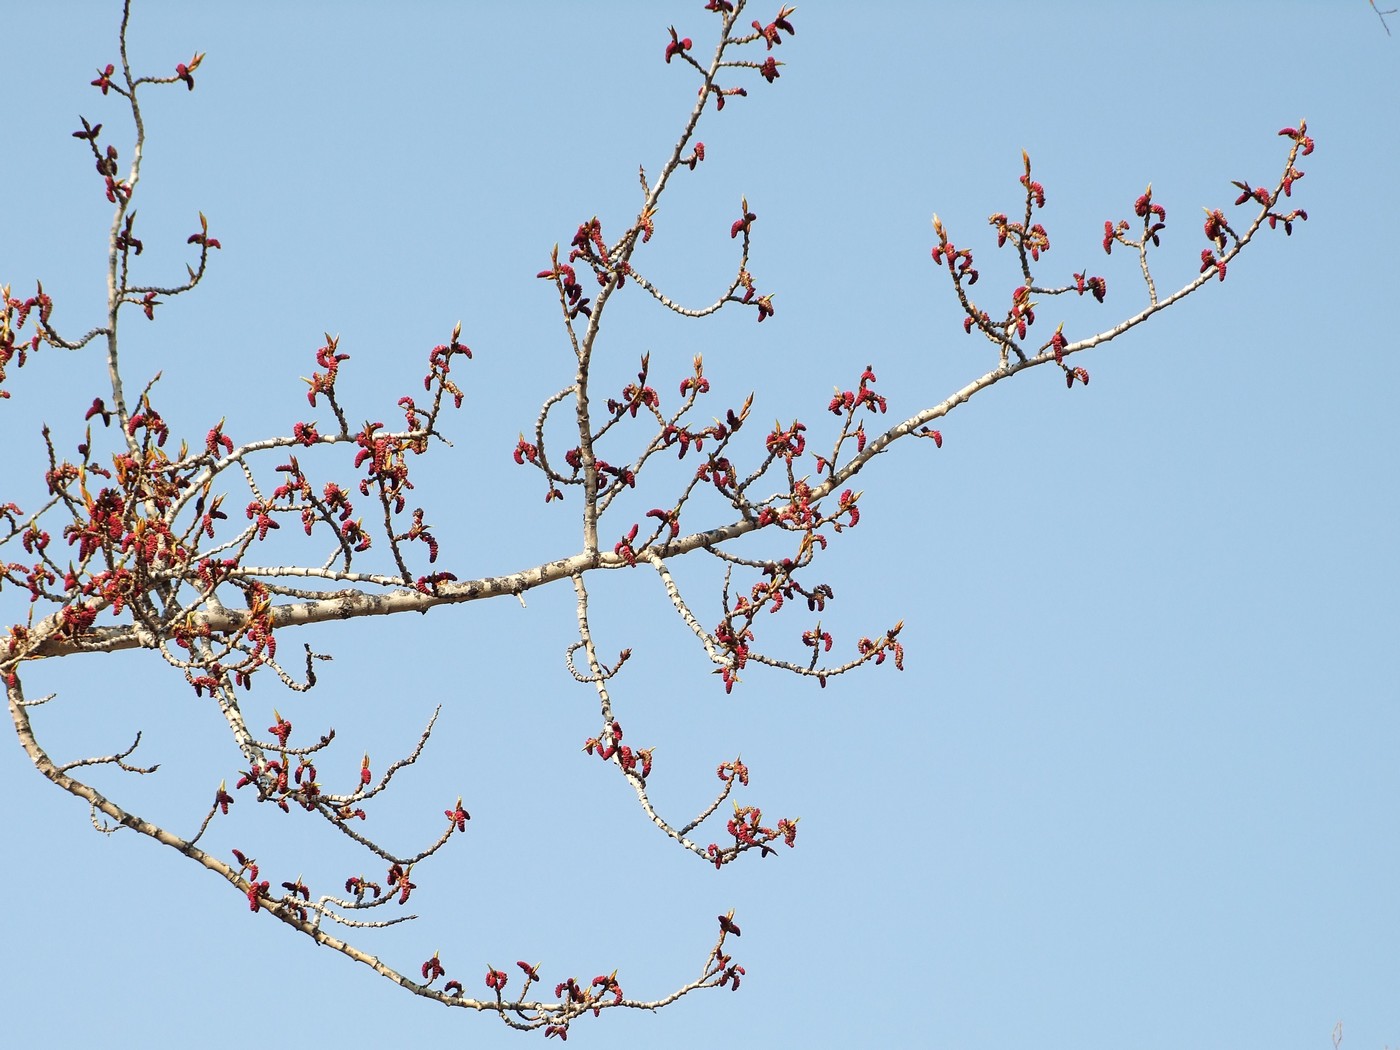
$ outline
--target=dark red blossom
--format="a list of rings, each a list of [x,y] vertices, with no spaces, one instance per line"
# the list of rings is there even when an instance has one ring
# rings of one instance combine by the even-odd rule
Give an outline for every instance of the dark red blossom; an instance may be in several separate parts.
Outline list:
[[[1216,244],[1219,249],[1224,249],[1226,242],[1226,233],[1233,234],[1223,213],[1218,209],[1207,211],[1207,217],[1204,224],[1204,230],[1205,236]]]
[[[1297,128],[1287,127],[1279,131],[1277,135],[1289,137],[1302,144],[1301,154],[1305,156],[1310,155],[1315,145],[1314,140],[1306,134],[1306,122],[1301,122]],[[110,65],[107,71],[111,71]]]
[[[103,426],[109,426],[112,418],[112,413],[106,409],[104,402],[101,398],[95,398],[84,417],[84,421],[90,420],[96,415],[102,415]]]
[[[717,768],[717,776],[721,781],[726,782],[737,779],[742,785],[747,786],[749,782],[749,770],[740,758],[733,761],[721,763]]]
[[[639,530],[639,525],[635,522],[628,533],[623,536],[622,540],[615,545],[614,553],[626,561],[629,566],[636,567],[636,554],[633,545]]]
[[[231,439],[222,433],[223,420],[206,434],[206,452],[211,455],[217,455],[219,448],[224,449],[228,454],[233,452],[233,444]]]
[[[519,435],[517,446],[513,454],[514,461],[522,466],[526,461],[534,465],[538,460],[538,447],[532,443],[526,442],[523,435]]]
[[[391,865],[388,873],[387,880],[391,892],[396,888],[399,892],[398,904],[406,904],[413,889],[417,888],[416,884],[410,881],[411,866],[408,870],[396,863]]]
[[[258,882],[250,882],[246,895],[249,902],[249,907],[250,911],[256,912],[260,910],[261,904],[260,898],[265,895],[271,884],[266,880]]]
[[[202,56],[196,56],[196,59],[190,64],[178,63],[176,67],[176,77],[186,84],[188,90],[194,90],[193,70],[197,68],[199,60]]]
[[[665,60],[668,65],[675,54],[682,54],[692,47],[692,38],[679,38],[675,26],[670,26],[669,31],[671,39],[665,50]]]
[[[1033,201],[1036,207],[1043,208],[1047,202],[1043,185],[1031,178],[1031,164],[1028,153],[1023,150],[1023,157],[1024,173],[1019,180],[1027,192],[1028,200]]]
[[[424,980],[430,982],[441,976],[445,976],[445,969],[440,961],[438,953],[433,953],[435,954],[423,963],[421,969],[421,973]]]
[[[458,832],[465,832],[465,825],[467,821],[471,819],[469,813],[463,808],[461,796],[459,796],[453,809],[445,810],[444,813]]]
[[[746,235],[750,232],[752,224],[756,219],[756,215],[749,211],[746,198],[742,200],[742,206],[743,216],[732,224],[731,229],[731,239],[735,239],[742,230]]]
[[[740,984],[740,977],[746,973],[744,966],[733,964],[724,969],[717,987],[724,987],[732,982],[732,990],[737,991]]]

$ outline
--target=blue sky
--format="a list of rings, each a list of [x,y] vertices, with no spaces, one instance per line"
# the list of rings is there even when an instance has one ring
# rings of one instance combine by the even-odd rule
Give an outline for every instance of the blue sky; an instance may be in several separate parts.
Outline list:
[[[755,667],[728,697],[648,570],[594,580],[601,649],[635,651],[614,695],[628,738],[658,746],[653,796],[676,815],[703,807],[716,763],[741,751],[754,776],[745,801],[802,819],[797,850],[715,872],[661,839],[618,778],[578,749],[599,728],[594,696],[564,669],[574,601],[567,587],[400,620],[316,628],[303,639],[335,656],[314,693],[295,697],[261,681],[250,705],[344,740],[322,774],[352,778],[363,749],[386,758],[410,748],[436,704],[444,708],[430,751],[374,820],[403,849],[437,833],[441,809],[461,792],[474,821],[418,881],[420,921],[363,942],[408,972],[438,949],[452,976],[477,984],[487,965],[542,960],[549,981],[617,969],[627,994],[658,996],[700,968],[719,912],[737,908],[746,981],[659,1012],[575,1024],[569,1045],[793,1045],[1322,1047],[1340,1018],[1348,1049],[1400,1044],[1397,591],[1396,361],[1388,313],[1400,273],[1389,232],[1389,195],[1400,160],[1398,50],[1366,3],[842,5],[807,1],[797,10],[780,77],[704,118],[705,163],[672,186],[639,267],[680,300],[708,302],[730,277],[739,195],[757,212],[752,271],[779,311],[759,328],[745,311],[683,324],[632,291],[609,312],[599,382],[620,389],[645,351],[664,395],[704,352],[716,414],[756,390],[756,420],[802,418],[822,433],[826,400],[872,362],[893,414],[910,415],[993,367],[930,258],[932,212],[976,252],[990,303],[1018,281],[985,216],[1017,209],[1022,148],[1048,191],[1046,280],[1087,268],[1109,279],[1107,304],[1045,302],[1037,327],[1083,334],[1129,316],[1145,299],[1132,259],[1100,250],[1103,220],[1125,217],[1149,180],[1169,213],[1158,287],[1176,287],[1197,272],[1203,206],[1229,208],[1233,179],[1272,185],[1286,150],[1275,132],[1305,116],[1318,144],[1294,193],[1310,221],[1256,243],[1218,284],[1082,360],[1093,381],[1072,391],[1045,368],[999,386],[943,420],[944,448],[898,446],[863,473],[862,521],[818,565],[838,597],[822,620],[846,646],[903,618],[907,670],[871,669],[820,689]],[[693,100],[694,78],[661,60],[669,23],[708,50],[715,21],[701,3],[565,5],[178,4],[138,2],[130,39],[137,69],[160,73],[204,50],[196,91],[151,91],[140,217],[147,280],[179,276],[198,209],[224,245],[205,286],[124,330],[129,383],[163,372],[157,400],[176,432],[196,440],[222,416],[236,441],[281,432],[306,415],[303,384],[324,331],[340,334],[352,418],[388,418],[458,318],[476,357],[465,374],[468,403],[414,477],[449,568],[465,578],[514,570],[577,550],[574,504],[544,506],[538,478],[509,461],[517,434],[573,372],[549,288],[533,276],[592,214],[615,232],[637,213],[637,165],[657,170]],[[540,1039],[422,1001],[254,916],[220,881],[133,835],[102,836],[11,747],[0,750],[11,902],[0,921],[0,1000],[17,1043],[132,1045],[188,1032],[219,1048],[282,1032],[330,1044],[462,1040],[488,1046]],[[45,282],[65,332],[97,323],[109,206],[73,132],[77,114],[121,128],[120,108],[86,83],[115,55],[116,4],[87,2],[6,12],[6,117],[0,283]],[[213,711],[160,661],[133,653],[32,668],[28,691],[61,693],[35,720],[57,757],[117,751],[139,728],[158,778],[93,781],[135,811],[187,832],[238,760]],[[2,499],[37,504],[43,420],[71,447],[104,375],[96,355],[46,352],[7,381]],[[300,821],[242,803],[213,833],[259,857],[268,876],[336,882],[362,862]],[[678,565],[682,586],[717,621],[713,565]],[[618,509],[616,533],[665,496]],[[3,620],[23,619],[23,601],[5,591]]]

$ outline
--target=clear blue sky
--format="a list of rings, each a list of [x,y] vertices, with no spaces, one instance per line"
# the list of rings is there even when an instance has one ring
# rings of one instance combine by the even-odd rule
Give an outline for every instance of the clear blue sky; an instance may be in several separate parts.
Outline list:
[[[1012,258],[994,253],[986,215],[1016,209],[1021,149],[1048,190],[1046,279],[1089,267],[1109,278],[1107,305],[1045,303],[1038,326],[1081,334],[1129,315],[1145,298],[1131,259],[1098,247],[1104,219],[1126,217],[1149,179],[1169,218],[1157,278],[1170,288],[1196,273],[1203,206],[1229,208],[1233,179],[1272,185],[1287,146],[1273,133],[1305,116],[1319,144],[1295,193],[1311,220],[1246,252],[1224,282],[1082,361],[1093,382],[1070,392],[1050,369],[1019,376],[946,419],[944,448],[901,447],[865,472],[862,523],[824,561],[838,600],[824,619],[846,645],[903,617],[908,669],[882,668],[816,688],[755,668],[728,698],[647,569],[594,582],[603,651],[635,650],[615,696],[629,739],[657,745],[656,801],[679,816],[703,806],[716,763],[740,750],[755,775],[746,800],[802,819],[797,850],[715,872],[659,838],[620,779],[578,749],[599,728],[594,698],[563,667],[573,628],[568,588],[415,618],[320,629],[305,639],[337,657],[307,697],[259,683],[252,709],[341,734],[322,779],[352,778],[363,748],[384,759],[409,748],[436,703],[445,705],[434,745],[375,821],[404,850],[435,831],[459,791],[475,819],[419,882],[419,921],[364,943],[409,972],[434,951],[472,988],[490,964],[543,960],[548,981],[617,969],[628,995],[659,995],[699,969],[721,911],[738,908],[743,989],[697,995],[654,1016],[613,1013],[574,1025],[569,1045],[920,1045],[973,1048],[1325,1047],[1340,1018],[1348,1050],[1400,1044],[1400,700],[1395,407],[1393,182],[1400,167],[1400,50],[1365,2],[838,4],[806,0],[779,79],[705,118],[706,163],[674,186],[640,266],[682,300],[708,301],[732,272],[728,229],[743,193],[758,216],[752,270],[779,310],[759,328],[748,313],[681,325],[629,291],[605,329],[605,386],[623,386],[647,350],[664,394],[704,351],[718,412],[756,388],[756,419],[803,417],[819,433],[832,385],[850,387],[868,361],[901,418],[991,367],[929,256],[932,211],[977,255],[992,303],[1018,281]],[[637,212],[637,165],[657,169],[694,97],[693,77],[661,61],[670,22],[708,49],[714,21],[701,4],[138,4],[131,37],[138,70],[161,73],[205,50],[196,91],[149,92],[147,168],[139,206],[145,280],[178,278],[199,208],[224,245],[205,286],[125,330],[129,384],[163,370],[158,402],[177,432],[196,440],[221,416],[236,441],[279,432],[306,415],[303,383],[324,330],[341,336],[351,417],[389,420],[457,319],[477,356],[464,375],[469,404],[415,480],[450,569],[465,577],[513,570],[576,550],[573,503],[545,508],[536,477],[509,462],[516,435],[572,373],[551,293],[533,274],[594,213],[614,232]],[[244,1044],[278,1034],[328,1045],[522,1045],[494,1020],[427,1004],[249,912],[221,881],[135,835],[97,836],[78,802],[46,786],[13,745],[0,749],[9,903],[0,920],[0,1001],[14,1045]],[[68,333],[98,322],[108,206],[74,131],[77,114],[121,128],[120,107],[86,84],[115,54],[116,2],[6,9],[0,282],[45,281]],[[35,719],[58,758],[117,751],[141,728],[159,778],[94,781],[133,809],[187,833],[237,759],[214,711],[158,660],[139,654],[32,668],[28,692],[61,692]],[[9,382],[0,498],[34,505],[44,419],[70,448],[103,375],[97,355],[44,353]],[[336,881],[360,862],[304,823],[241,802],[206,844],[256,852],[268,878]],[[712,624],[717,598],[708,564],[682,574]],[[6,591],[0,620],[22,620],[24,603]]]

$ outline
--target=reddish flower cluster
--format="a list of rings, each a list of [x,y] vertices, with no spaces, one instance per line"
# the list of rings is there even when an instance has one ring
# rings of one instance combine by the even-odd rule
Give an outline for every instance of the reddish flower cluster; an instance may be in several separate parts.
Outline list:
[[[274,726],[268,728],[267,732],[271,733],[277,740],[280,748],[285,749],[293,727],[291,723],[285,719],[274,708],[274,716],[275,722]]]
[[[429,550],[429,564],[436,562],[439,554],[439,545],[437,541],[427,529],[423,521],[424,512],[422,508],[416,508],[413,513],[413,521],[408,531],[393,537],[395,541],[409,541],[418,540],[424,542]]]
[[[799,565],[792,559],[785,558],[778,561],[765,563],[762,572],[769,580],[756,582],[751,591],[751,605],[738,604],[735,611],[748,611],[750,623],[759,609],[767,604],[769,613],[778,613],[785,601],[799,595],[806,599],[808,611],[823,611],[827,601],[834,597],[832,586],[824,583],[807,588],[798,582],[793,575]],[[847,488],[840,498],[840,509],[829,521],[842,514],[851,515],[851,526],[858,522],[859,515],[855,500],[859,497]],[[843,527],[836,523],[838,531]]]
[[[596,753],[601,760],[608,761],[616,756],[618,764],[624,773],[646,780],[651,773],[653,762],[653,748],[634,749],[630,746],[621,744],[623,734],[620,724],[613,720],[607,727],[601,737],[589,737],[582,750],[591,755]]]
[[[888,654],[893,653],[896,669],[903,670],[903,645],[896,638],[904,626],[901,620],[878,641],[867,638],[861,638],[858,643],[858,651],[864,657],[872,657],[876,665],[882,664]]]
[[[123,227],[116,239],[116,246],[124,254],[133,253],[138,256],[142,253],[144,246],[142,241],[132,234],[135,217],[135,212],[126,215]],[[186,243],[205,243],[205,236],[201,234],[193,234]],[[218,241],[209,238],[206,247],[221,247]],[[75,133],[75,137],[82,137],[82,133]]]
[[[1088,290],[1099,303],[1103,303],[1106,295],[1106,280],[1099,276],[1090,276],[1086,277],[1085,273],[1076,272],[1073,276],[1078,294],[1082,296]]]
[[[110,63],[103,69],[98,71],[98,78],[91,82],[91,85],[99,88],[105,97],[112,86],[111,78],[115,71],[115,66]]]
[[[259,912],[261,905],[261,899],[267,892],[270,887],[269,881],[263,880],[259,882],[250,882],[246,895],[249,902],[249,909],[253,912]]]
[[[176,68],[176,79],[185,83],[188,90],[192,91],[194,87],[193,73],[199,66],[205,56],[201,53],[196,53],[188,63],[177,63]]]
[[[732,621],[732,617],[728,617],[718,625],[714,632],[714,640],[730,657],[729,661],[721,667],[721,677],[726,693],[732,693],[733,687],[739,680],[738,672],[743,670],[747,663],[749,652],[749,643],[753,638],[753,632],[749,627],[743,626],[736,629]],[[736,604],[735,614],[740,613],[749,608],[749,603],[741,596]]]
[[[532,464],[538,464],[538,446],[526,441],[522,433],[518,438],[518,442],[513,455],[514,461],[522,466],[527,461]]]
[[[577,280],[576,270],[570,265],[558,262],[556,257],[554,264],[550,269],[540,271],[536,276],[541,279],[552,279],[556,281],[565,297],[569,319],[576,318],[580,313],[590,318],[592,314],[589,299],[582,296],[582,289]]]
[[[727,89],[721,89],[717,85],[711,84],[701,88],[701,94],[712,93],[716,96],[716,107],[720,112],[724,108],[726,97],[738,96],[747,97],[747,90],[741,86]]]
[[[393,863],[389,869],[387,879],[391,893],[396,888],[399,893],[398,902],[401,906],[407,902],[412,891],[417,888],[417,884],[410,881],[411,864],[409,868],[404,868],[397,863]]]
[[[1030,255],[1032,261],[1038,261],[1041,253],[1049,251],[1050,245],[1048,235],[1043,225],[1036,223],[1027,230],[1024,223],[1009,221],[1005,213],[996,213],[989,218],[989,223],[997,230],[997,247],[1003,247],[1009,239],[1016,248]]]
[[[630,530],[614,548],[614,554],[624,559],[630,567],[636,567],[636,552],[633,547],[633,543],[636,539],[640,526],[635,522]]]
[[[795,29],[789,20],[789,16],[795,12],[795,7],[783,6],[772,23],[765,25],[756,20],[752,22],[752,27],[764,41],[769,50],[783,42],[779,31],[785,32],[790,36],[795,35]]]
[[[1207,215],[1204,225],[1204,232],[1207,239],[1213,241],[1218,249],[1225,250],[1227,233],[1232,239],[1238,239],[1222,212],[1218,209],[1207,211]]]
[[[731,492],[737,488],[739,482],[736,469],[733,464],[727,457],[712,455],[697,470],[696,475],[699,480],[711,482],[720,493]]]
[[[571,977],[556,985],[554,991],[556,997],[563,998],[567,992],[568,1001],[575,1003],[584,1003],[588,1001],[587,993],[580,987],[575,978]]]
[[[729,963],[729,956],[723,956],[721,960],[725,963],[718,986],[722,988],[728,985],[734,991],[738,991],[740,984],[740,978],[747,972],[743,966]]]
[[[464,398],[463,393],[453,380],[448,378],[451,368],[451,359],[455,356],[465,356],[469,361],[473,356],[471,349],[460,342],[461,326],[460,320],[454,327],[449,343],[437,345],[430,351],[429,358],[430,371],[423,379],[424,390],[431,390],[434,380],[438,384],[440,393],[444,392],[452,395],[455,408],[461,408]],[[410,412],[409,429],[418,429]],[[413,403],[409,399],[401,399],[400,404],[408,400],[410,409]]]
[[[665,61],[668,65],[676,54],[682,55],[692,47],[692,41],[690,37],[679,38],[675,27],[671,25],[668,29],[671,38],[665,49]]]
[[[571,249],[568,259],[569,264],[581,258],[590,265],[599,284],[603,286],[613,283],[621,289],[631,268],[625,261],[615,268],[612,264],[610,251],[601,233],[601,222],[595,217],[579,226],[571,243]],[[581,312],[591,317],[591,313],[586,300],[578,301],[578,293],[570,293],[566,283],[563,287],[568,298],[571,318]],[[549,271],[541,271],[538,277],[557,276]],[[556,255],[554,259],[554,270],[560,270]]]
[[[187,237],[187,243],[200,245],[204,249],[221,249],[221,244],[219,240],[208,236],[208,224],[206,218],[202,212],[199,215],[202,230]],[[130,230],[134,217],[134,213],[127,217],[126,223],[125,240],[130,241]],[[136,253],[140,254],[142,244],[138,241],[132,241],[136,246]]]
[[[41,331],[37,331],[28,339],[22,342],[17,341],[18,330],[23,328],[34,308],[39,307],[40,328],[47,326],[48,319],[52,311],[52,301],[44,292],[40,282],[35,295],[23,301],[10,296],[10,286],[0,287],[0,387],[5,381],[7,367],[12,360],[17,360],[17,367],[23,367],[29,354],[37,349],[44,337]],[[9,398],[9,392],[0,388],[0,399]]]
[[[1303,156],[1311,155],[1315,146],[1315,142],[1306,132],[1306,122],[1301,122],[1297,128],[1287,127],[1280,130],[1277,134],[1293,139],[1302,149],[1294,149]],[[1285,196],[1291,196],[1292,185],[1298,180],[1304,177],[1304,172],[1295,168],[1290,160],[1282,181],[1282,188]]]
[[[614,487],[620,485],[634,489],[636,482],[636,472],[627,467],[616,467],[601,459],[596,459],[594,465],[596,481],[595,488],[598,495],[608,490],[610,485]],[[582,451],[576,447],[565,453],[565,462],[576,473],[583,468]]]
[[[751,806],[740,806],[737,802],[734,806],[734,815],[727,823],[727,830],[734,839],[734,845],[723,849],[713,842],[706,848],[706,855],[717,870],[733,860],[741,853],[751,849],[758,849],[763,857],[776,852],[770,844],[780,840],[790,848],[794,847],[798,819],[781,818],[773,828],[763,826],[761,809]],[[738,937],[738,927],[732,924],[732,911],[729,916],[720,918],[722,932],[726,936],[731,933]]]
[[[649,353],[642,357],[641,368],[637,375],[637,382],[628,384],[623,390],[621,396],[622,400],[609,399],[607,405],[609,412],[619,418],[624,414],[630,414],[631,418],[636,418],[638,411],[644,407],[651,409],[655,412],[659,407],[660,401],[657,391],[646,383],[649,369]],[[682,391],[683,395],[686,388],[683,382]]]
[[[1026,338],[1028,326],[1034,323],[1035,317],[1034,308],[1036,304],[1030,301],[1030,286],[1022,285],[1015,288],[1012,295],[1012,306],[1009,313],[1009,320],[1015,327],[1018,337],[1022,339]]]
[[[730,234],[732,240],[742,231],[748,237],[753,223],[757,218],[756,214],[749,210],[746,198],[742,202],[742,216],[732,224]]]
[[[126,502],[121,492],[111,488],[103,488],[87,505],[88,519],[85,523],[77,521],[65,526],[64,535],[70,545],[77,543],[79,561],[85,561],[98,550],[116,544],[125,533]]]
[[[1152,189],[1150,183],[1145,192],[1137,198],[1134,204],[1134,214],[1144,219],[1144,238],[1150,238],[1155,246],[1160,246],[1160,231],[1165,228],[1165,209],[1152,201]]]
[[[362,901],[367,892],[372,892],[373,899],[377,900],[383,895],[383,890],[380,884],[368,881],[361,876],[355,876],[348,879],[345,884],[345,891],[355,895],[357,901]]]
[[[860,494],[847,489],[841,493],[838,503],[839,507],[838,514],[846,514],[849,518],[848,527],[855,527],[859,522],[859,511],[857,503]],[[835,528],[839,532],[842,527],[839,522],[833,522]]]
[[[454,574],[449,572],[438,572],[418,577],[415,582],[415,588],[422,593],[439,595],[439,584],[456,581],[458,577]]]
[[[679,392],[683,397],[693,390],[692,396],[702,395],[709,392],[710,384],[703,373],[703,357],[697,354],[693,359],[694,375],[682,380],[679,387]]]
[[[775,831],[761,827],[761,810],[757,807],[735,805],[733,817],[727,822],[726,829],[735,839],[739,843],[761,848],[765,856],[772,851],[759,836],[772,837],[776,835]]]
[[[169,436],[169,428],[156,410],[150,406],[148,399],[143,399],[143,408],[129,418],[125,429],[129,436],[134,436],[138,430],[146,430],[148,441],[150,436],[155,436],[158,447],[163,447]]]
[[[441,976],[445,976],[446,971],[439,958],[439,953],[435,952],[434,955],[424,962],[421,967],[421,974],[424,980],[430,983]]]
[[[936,264],[946,264],[956,284],[966,277],[969,285],[975,285],[978,279],[978,271],[973,268],[973,258],[970,249],[959,249],[947,237],[946,232],[940,220],[935,215],[934,223],[939,242],[931,251],[931,257]]]
[[[360,481],[359,489],[362,495],[369,495],[371,481],[378,482],[381,492],[394,501],[396,512],[402,512],[407,501],[403,490],[414,488],[407,478],[408,470],[404,455],[406,443],[391,436],[377,433],[383,426],[383,422],[367,422],[355,439],[361,450],[356,456],[354,463],[356,469],[368,463],[368,476]]]
[[[793,460],[802,455],[806,447],[806,439],[804,435],[807,426],[799,421],[795,421],[786,428],[776,426],[765,439],[765,446],[769,455],[791,464]]]
[[[1279,222],[1283,223],[1286,235],[1291,236],[1293,220],[1299,220],[1306,221],[1308,217],[1306,210],[1296,209],[1285,215],[1270,213],[1267,217],[1267,221],[1271,229],[1276,229]]]
[[[1023,160],[1025,167],[1025,172],[1019,180],[1027,192],[1028,199],[1032,200],[1037,208],[1044,208],[1046,201],[1045,192],[1042,184],[1031,179],[1031,164],[1027,153],[1023,150]]]
[[[876,380],[872,365],[868,364],[862,373],[856,391],[837,391],[828,405],[828,410],[835,415],[846,414],[849,418],[859,407],[864,407],[870,412],[886,413],[888,405],[885,398],[874,393],[870,387]]]
[[[304,382],[309,383],[310,389],[307,395],[310,405],[315,408],[317,396],[323,393],[332,397],[340,363],[350,358],[348,354],[337,353],[338,338],[326,334],[326,343],[316,351],[317,364],[326,369],[326,373],[314,373],[311,378],[302,377]]]
[[[736,758],[735,760],[721,763],[716,771],[719,781],[727,783],[736,779],[742,786],[749,786],[749,769],[741,760]]]

